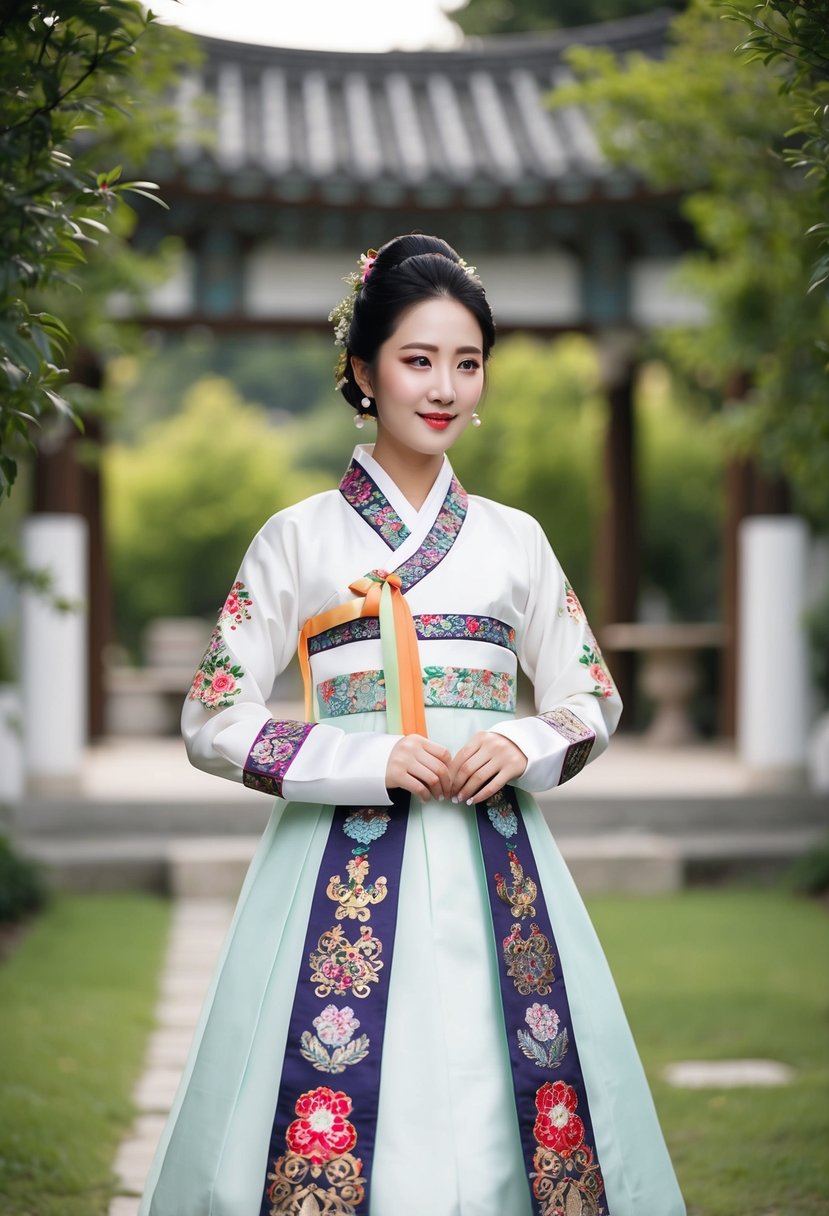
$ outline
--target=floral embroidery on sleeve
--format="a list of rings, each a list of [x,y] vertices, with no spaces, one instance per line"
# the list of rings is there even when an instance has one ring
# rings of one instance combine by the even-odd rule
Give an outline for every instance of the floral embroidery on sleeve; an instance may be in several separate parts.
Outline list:
[[[242,621],[251,619],[250,609],[253,603],[243,582],[236,580],[219,614],[218,625],[228,624],[231,630],[235,630]]]
[[[592,695],[602,699],[611,697],[616,691],[608,668],[593,632],[590,630],[584,610],[571,584],[565,578],[565,604],[567,613],[571,620],[586,627],[586,642],[583,646],[579,662],[586,667],[593,682]],[[559,615],[563,615],[562,609]]]
[[[290,720],[279,720],[269,719],[261,729],[249,752],[243,771],[243,784],[248,787],[281,797],[282,787],[287,771],[309,734],[314,728],[314,724]]]
[[[244,672],[238,664],[234,663],[218,625],[213,629],[208,647],[196,673],[188,696],[189,700],[200,701],[207,709],[214,710],[227,708],[235,703],[235,699],[241,691],[240,681],[244,678]]]
[[[611,697],[616,692],[609,670],[595,638],[588,628],[588,642],[582,646],[583,653],[578,662],[587,667],[588,673],[595,683],[591,694],[602,699]]]
[[[571,584],[565,578],[565,603],[568,614],[571,619],[578,623],[584,622],[586,618],[582,605]]]

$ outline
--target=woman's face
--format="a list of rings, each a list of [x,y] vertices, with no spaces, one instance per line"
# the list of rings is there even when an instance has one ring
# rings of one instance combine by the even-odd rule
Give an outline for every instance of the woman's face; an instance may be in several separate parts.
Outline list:
[[[353,364],[357,381],[364,392],[375,398],[377,413],[377,446],[396,450],[398,454],[439,455],[446,451],[469,424],[484,388],[483,341],[479,323],[463,305],[448,297],[436,297],[415,304],[403,313],[395,330],[379,350],[372,367],[355,358]]]

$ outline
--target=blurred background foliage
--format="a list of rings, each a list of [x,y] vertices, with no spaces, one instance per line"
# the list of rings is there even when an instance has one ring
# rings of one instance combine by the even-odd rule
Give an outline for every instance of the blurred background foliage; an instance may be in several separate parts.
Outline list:
[[[827,400],[829,301],[825,285],[811,292],[820,234],[807,232],[826,219],[824,181],[785,150],[800,137],[793,127],[805,102],[786,91],[786,68],[736,53],[738,40],[751,27],[724,19],[724,7],[709,0],[694,0],[672,23],[669,51],[661,61],[634,54],[616,58],[605,50],[574,47],[568,56],[579,82],[556,92],[554,105],[580,104],[592,115],[608,158],[641,175],[653,188],[684,192],[682,206],[701,248],[682,260],[678,280],[708,307],[708,321],[693,328],[668,330],[661,335],[661,349],[674,368],[723,407],[719,433],[732,449],[756,456],[768,474],[784,476],[793,488],[796,507],[823,529],[829,524],[829,410]],[[779,0],[771,5],[740,4],[748,23],[755,12],[798,7]],[[825,84],[813,83],[814,106],[825,102]],[[826,16],[824,29],[829,31],[829,3],[819,0],[814,7]]]
[[[120,438],[107,452],[105,463],[108,520],[120,640],[137,659],[143,627],[155,616],[193,615],[213,618],[252,536],[269,515],[304,496],[337,485],[356,442],[372,442],[373,430],[354,431],[351,412],[331,387],[332,343],[312,334],[300,340],[169,342],[147,362],[124,358],[112,364],[110,393],[119,402]],[[588,609],[594,601],[593,539],[605,495],[601,440],[607,403],[600,392],[596,349],[587,338],[574,335],[550,342],[517,335],[500,341],[492,363],[480,430],[469,430],[451,452],[453,464],[466,489],[526,510],[539,519]],[[645,364],[638,385],[639,468],[644,524],[645,611],[657,616],[708,620],[717,616],[722,449],[713,433],[706,406],[673,381],[664,364]]]
[[[248,543],[270,514],[325,486],[324,480],[308,471],[299,474],[295,468],[296,438],[292,425],[271,423],[262,407],[244,402],[229,380],[207,375],[189,388],[173,416],[148,426],[134,445],[112,444],[105,453],[106,517],[111,539],[112,574],[120,639],[135,654],[143,627],[155,617],[186,616],[215,616]]]
[[[683,7],[683,0],[469,0],[464,7],[452,12],[452,18],[467,35],[501,35],[586,25],[596,22],[605,22],[652,11],[656,8],[677,9]]]

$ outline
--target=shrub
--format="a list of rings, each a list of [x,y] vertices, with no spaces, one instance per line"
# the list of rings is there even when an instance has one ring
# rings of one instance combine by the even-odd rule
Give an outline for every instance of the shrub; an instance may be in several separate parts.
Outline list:
[[[9,924],[18,922],[28,915],[37,911],[45,904],[47,896],[47,888],[41,872],[35,863],[18,855],[7,838],[0,835],[0,924]]]

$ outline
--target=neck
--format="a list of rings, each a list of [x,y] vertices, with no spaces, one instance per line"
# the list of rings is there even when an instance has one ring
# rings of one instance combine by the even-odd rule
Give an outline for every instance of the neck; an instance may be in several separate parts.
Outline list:
[[[383,441],[383,436],[379,435],[371,455],[395,483],[407,500],[416,510],[420,510],[427,498],[443,465],[443,454],[422,454],[408,450],[404,452],[398,451],[394,445]]]

